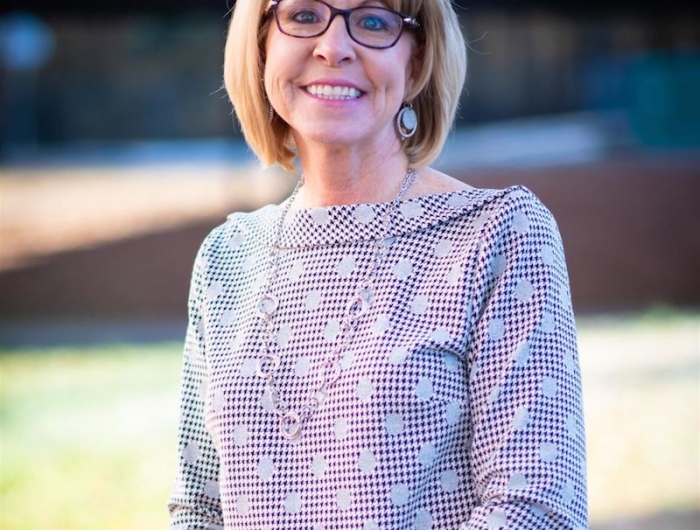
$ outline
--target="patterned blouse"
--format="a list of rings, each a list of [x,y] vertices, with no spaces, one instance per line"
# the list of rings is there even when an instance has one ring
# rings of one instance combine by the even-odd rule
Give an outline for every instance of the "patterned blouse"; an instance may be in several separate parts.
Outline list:
[[[264,381],[256,374],[257,358],[267,342],[257,308],[282,207],[270,205],[251,213],[232,215],[206,238],[195,262],[189,302],[189,323],[185,348],[179,440],[179,471],[169,502],[173,529],[340,530],[433,530],[587,529],[586,463],[579,365],[567,273],[561,240],[553,216],[528,189],[517,187],[500,190],[472,189],[413,198],[395,207],[390,203],[347,205],[289,211],[280,238],[279,273],[270,287],[279,301],[272,341],[281,361],[275,377],[284,399],[297,410],[320,378],[321,362],[337,338],[345,308],[373,260],[377,240],[385,236],[384,213],[391,209],[391,231],[384,244],[389,247],[376,275],[374,297],[343,351],[341,375],[321,407],[305,423],[301,437],[292,441],[282,438]]]

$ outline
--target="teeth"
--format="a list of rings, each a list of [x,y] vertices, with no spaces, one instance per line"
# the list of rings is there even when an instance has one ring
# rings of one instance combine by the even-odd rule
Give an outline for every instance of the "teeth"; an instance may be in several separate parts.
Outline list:
[[[354,88],[346,86],[316,85],[309,85],[306,90],[315,96],[327,99],[355,99],[360,97],[361,93],[360,91]]]

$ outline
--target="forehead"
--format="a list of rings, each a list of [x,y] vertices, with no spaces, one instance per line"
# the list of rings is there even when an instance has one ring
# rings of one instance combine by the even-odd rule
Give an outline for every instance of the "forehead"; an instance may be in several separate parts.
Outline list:
[[[437,2],[443,0],[428,0],[427,4],[422,0],[321,0],[337,8],[345,9],[365,5],[382,5],[392,10],[406,14],[420,17],[420,12],[424,9],[430,10],[431,6],[431,2]],[[262,4],[262,9],[261,13],[267,13],[271,4],[270,0],[257,0]],[[239,3],[244,0],[238,0]]]
[[[385,6],[392,10],[401,11],[405,7],[408,2],[404,0],[360,0],[355,3],[360,5],[365,4],[380,4]],[[330,0],[331,2],[334,0]]]
[[[419,3],[414,0],[322,0],[336,7],[351,7],[355,5],[370,4],[382,4],[390,9],[401,12],[410,13],[415,9],[417,9]],[[263,6],[267,7],[271,0],[260,0]],[[347,4],[347,6],[341,6],[338,4]]]
[[[416,2],[409,0],[321,0],[336,7],[352,7],[364,5],[383,5],[393,10],[400,11],[411,8],[409,7]],[[264,0],[266,4],[270,0]]]

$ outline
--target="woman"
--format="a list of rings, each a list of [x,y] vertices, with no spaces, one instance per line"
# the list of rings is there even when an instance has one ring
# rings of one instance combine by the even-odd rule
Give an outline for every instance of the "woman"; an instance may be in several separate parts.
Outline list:
[[[455,112],[465,73],[465,50],[457,20],[448,0],[238,0],[231,22],[225,57],[225,83],[248,143],[263,162],[292,170],[298,161],[303,176],[288,201],[247,214],[235,214],[208,236],[197,256],[192,281],[184,367],[180,437],[180,472],[169,503],[174,528],[277,529],[580,529],[586,527],[585,453],[575,332],[562,245],[552,216],[528,190],[518,187],[502,190],[474,189],[428,167],[440,151]]]

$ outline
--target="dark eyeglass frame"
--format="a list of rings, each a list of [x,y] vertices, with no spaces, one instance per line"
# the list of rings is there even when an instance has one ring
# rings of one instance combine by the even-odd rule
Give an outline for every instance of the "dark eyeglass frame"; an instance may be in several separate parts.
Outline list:
[[[389,44],[380,46],[369,45],[356,39],[350,28],[350,16],[352,12],[361,9],[366,9],[370,6],[361,6],[349,9],[338,9],[322,0],[313,0],[326,6],[330,11],[330,15],[326,27],[319,32],[312,35],[307,35],[301,36],[288,33],[282,29],[277,10],[278,6],[283,0],[271,0],[269,5],[268,10],[273,12],[276,23],[279,30],[282,34],[295,38],[314,38],[323,35],[329,28],[336,16],[341,15],[344,20],[347,32],[351,39],[358,44],[365,47],[373,49],[387,49],[393,47],[400,39],[406,29],[418,29],[420,24],[417,18],[410,15],[391,10],[387,8],[371,6],[373,8],[397,15],[400,18],[401,24],[399,31],[394,41]]]

